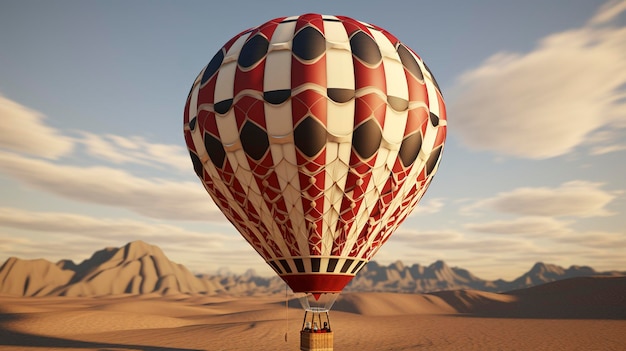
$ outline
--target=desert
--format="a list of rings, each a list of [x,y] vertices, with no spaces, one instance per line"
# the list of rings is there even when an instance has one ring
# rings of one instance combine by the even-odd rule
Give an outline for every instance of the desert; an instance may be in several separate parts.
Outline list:
[[[0,350],[203,350],[298,350],[302,312],[291,300],[290,307],[286,312],[284,296],[206,296],[181,294],[169,295],[148,294],[91,298],[49,297],[24,298],[3,296],[0,300],[1,319]],[[525,297],[523,313],[502,314],[493,309],[494,305],[519,306],[519,295],[481,293],[476,290],[442,294],[348,293],[340,299],[331,313],[335,338],[334,350],[622,350],[626,344],[625,280],[621,278],[601,278],[591,283],[613,295],[614,304],[614,314],[605,319],[584,308],[564,304],[550,309],[554,316],[545,313],[542,296]],[[567,296],[567,292],[559,289],[573,286],[556,287],[552,292]],[[590,284],[579,280],[577,284]]]
[[[119,248],[109,248],[99,251],[79,265],[66,261],[54,263],[43,260],[8,259],[0,269],[0,350],[298,350],[303,311],[295,298],[276,279],[254,283],[254,279],[204,277],[194,275],[181,265],[171,262],[159,248],[143,242],[134,242]],[[455,289],[416,293],[347,291],[341,295],[330,312],[336,350],[623,350],[626,343],[626,277],[617,272],[568,278],[505,292],[494,292],[469,289]],[[546,277],[545,265],[533,268]],[[399,274],[386,272],[388,278]],[[382,286],[380,281],[369,288]]]

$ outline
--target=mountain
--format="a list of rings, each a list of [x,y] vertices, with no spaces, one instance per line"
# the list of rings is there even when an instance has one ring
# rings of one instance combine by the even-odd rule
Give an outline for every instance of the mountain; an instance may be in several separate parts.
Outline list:
[[[555,265],[538,262],[529,271],[513,281],[508,282],[501,279],[490,281],[478,278],[465,269],[454,267],[449,267],[444,261],[438,261],[428,266],[424,266],[417,264],[406,266],[399,261],[387,266],[382,266],[372,260],[359,273],[346,288],[345,291],[401,292],[406,293],[419,293],[449,290],[469,289],[490,292],[500,292],[525,288],[560,280],[577,277],[590,276],[615,276],[626,275],[626,272],[597,272],[590,267],[582,266],[572,266],[566,269]]]
[[[145,294],[149,293],[170,294],[182,293],[191,294],[242,293],[248,291],[264,291],[271,286],[265,284],[265,289],[256,285],[256,281],[249,276],[233,281],[224,281],[220,277],[196,276],[184,266],[170,261],[160,248],[141,241],[134,241],[120,248],[107,248],[96,252],[88,259],[77,265],[70,260],[62,260],[56,264],[42,259],[34,260],[23,260],[11,257],[0,268],[0,294],[28,296],[98,296],[124,294]]]
[[[71,271],[64,270],[56,265],[44,259],[26,260],[22,260],[11,256],[0,268],[0,294],[28,296],[42,296],[52,294],[54,290],[69,283],[73,275]]]
[[[584,266],[572,266],[566,269],[555,265],[538,262],[531,269],[531,270],[513,281],[507,284],[506,288],[507,290],[520,289],[533,286],[564,279],[587,276],[608,275],[612,275],[613,273],[620,274],[616,272],[599,273],[590,267]]]
[[[101,296],[123,294],[146,294],[150,293],[167,294],[226,294],[247,295],[284,293],[285,285],[279,277],[259,277],[252,269],[240,276],[229,273],[222,275],[194,275],[184,266],[170,261],[159,247],[140,241],[134,241],[120,248],[106,248],[96,252],[88,259],[78,264],[66,259],[55,263],[43,259],[27,260],[11,257],[0,268],[0,294],[23,296]],[[359,273],[346,288],[346,292],[387,292],[418,293],[467,289],[489,292],[500,292],[521,289],[569,278],[588,276],[613,276],[626,275],[626,272],[596,272],[591,267],[572,266],[566,269],[552,264],[537,263],[526,273],[511,282],[500,280],[490,281],[478,278],[465,269],[449,266],[441,260],[427,266],[416,264],[405,266],[400,260],[385,267],[372,260]]]
[[[471,288],[471,289],[491,291],[498,287],[493,283],[476,277],[466,270],[458,268],[450,268],[444,261],[438,261],[428,266],[424,266],[417,264],[407,267],[402,262],[398,261],[388,266],[382,266],[371,260],[359,273],[346,288],[347,291],[403,292],[410,293]]]

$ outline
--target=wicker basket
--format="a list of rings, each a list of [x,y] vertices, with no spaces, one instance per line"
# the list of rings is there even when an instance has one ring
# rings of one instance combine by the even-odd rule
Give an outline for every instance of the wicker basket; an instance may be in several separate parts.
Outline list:
[[[320,333],[304,331],[301,331],[300,351],[333,351],[333,332],[326,332]]]

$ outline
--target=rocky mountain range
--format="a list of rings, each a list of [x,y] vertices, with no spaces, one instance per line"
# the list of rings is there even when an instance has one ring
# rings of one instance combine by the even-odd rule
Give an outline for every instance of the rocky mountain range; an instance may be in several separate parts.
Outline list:
[[[175,294],[179,293],[212,295],[219,294],[252,295],[282,293],[286,288],[280,277],[260,277],[250,271],[242,275],[195,275],[184,266],[170,261],[159,247],[136,240],[120,248],[106,248],[96,252],[88,259],[78,264],[66,259],[55,263],[43,259],[25,260],[13,257],[6,260],[0,268],[0,294],[19,296],[102,296],[122,294]],[[626,272],[597,272],[589,267],[573,266],[566,269],[552,264],[536,263],[529,271],[513,281],[496,280],[492,281],[480,279],[464,269],[447,266],[442,260],[427,266],[416,264],[407,267],[400,261],[385,267],[371,260],[344,290],[350,292],[362,292],[366,291],[414,293],[466,289],[499,292],[525,288],[563,279],[585,276],[626,276]]]
[[[419,293],[449,290],[469,289],[490,292],[501,292],[521,289],[565,279],[587,276],[617,276],[626,275],[626,272],[597,272],[589,266],[573,266],[566,268],[555,265],[538,262],[527,272],[512,281],[498,280],[485,280],[477,277],[465,269],[454,267],[449,267],[444,261],[437,261],[430,265],[426,266],[415,264],[408,266],[399,261],[387,266],[380,265],[374,261],[370,261],[344,290],[349,291],[365,291],[388,292]]]

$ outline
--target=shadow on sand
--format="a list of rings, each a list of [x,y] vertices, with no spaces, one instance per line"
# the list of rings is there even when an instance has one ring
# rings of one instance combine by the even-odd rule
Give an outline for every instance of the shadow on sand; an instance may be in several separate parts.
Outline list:
[[[0,346],[14,346],[52,348],[65,348],[111,350],[116,350],[120,349],[129,350],[154,351],[201,351],[197,349],[175,348],[141,345],[120,344],[112,343],[92,342],[37,335],[11,331],[3,328],[0,332]]]
[[[60,338],[56,337],[38,335],[18,332],[7,329],[6,324],[10,321],[21,318],[17,315],[0,311],[0,346],[28,347],[82,349],[117,350],[126,350],[155,351],[202,351],[197,349],[179,348],[173,348],[143,345],[138,345],[111,343],[93,342]]]

